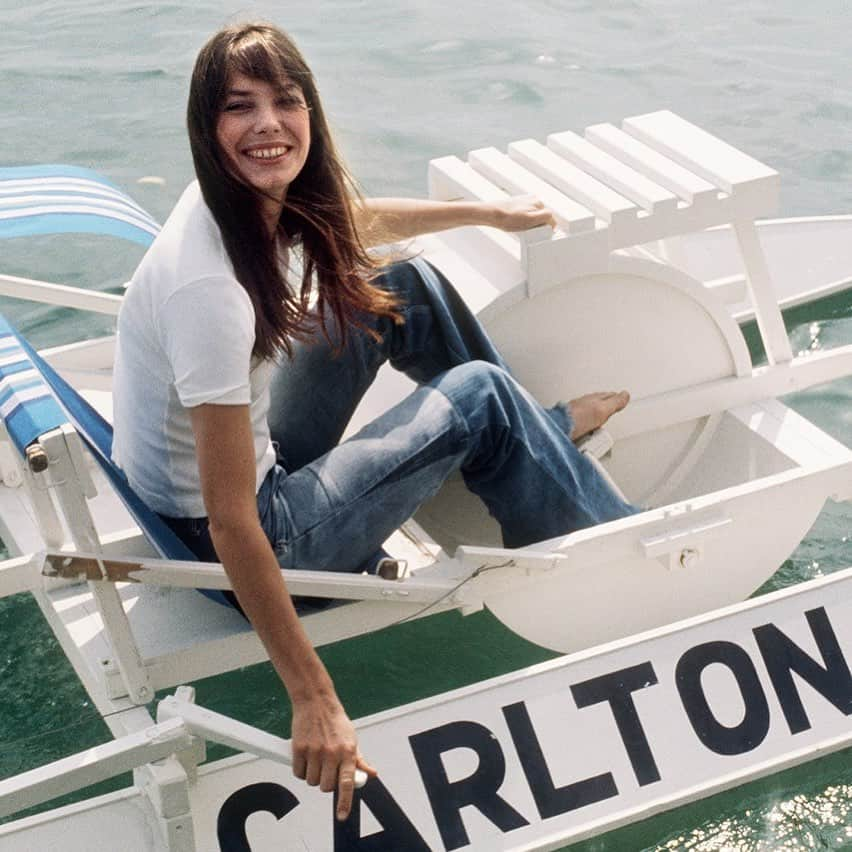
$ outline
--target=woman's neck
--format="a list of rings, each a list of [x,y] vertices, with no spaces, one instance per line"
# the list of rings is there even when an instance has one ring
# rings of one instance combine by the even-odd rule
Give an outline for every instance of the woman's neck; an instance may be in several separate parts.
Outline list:
[[[261,203],[261,216],[264,223],[270,236],[274,237],[278,230],[278,226],[283,206],[283,198],[280,202],[271,198],[263,197]]]

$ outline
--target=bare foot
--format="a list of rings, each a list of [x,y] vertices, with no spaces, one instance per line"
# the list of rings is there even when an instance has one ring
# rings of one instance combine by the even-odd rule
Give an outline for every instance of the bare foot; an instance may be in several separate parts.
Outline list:
[[[574,425],[570,438],[575,441],[602,426],[612,415],[626,407],[630,398],[628,391],[606,392],[591,393],[570,401],[569,406]]]

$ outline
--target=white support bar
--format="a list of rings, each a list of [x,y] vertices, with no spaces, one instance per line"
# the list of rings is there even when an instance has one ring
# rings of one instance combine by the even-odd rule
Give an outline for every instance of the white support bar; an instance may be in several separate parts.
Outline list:
[[[187,727],[181,719],[174,719],[138,732],[18,775],[0,782],[0,818],[126,772],[144,764],[161,759],[193,745],[193,739]]]
[[[746,272],[750,297],[769,363],[774,364],[790,361],[794,357],[783,319],[773,288],[764,254],[754,221],[750,219],[743,219],[734,222],[734,228]]]
[[[159,702],[157,710],[157,722],[162,723],[178,720],[182,721],[192,733],[225,746],[292,767],[292,752],[290,742],[284,739],[177,697],[169,696]],[[356,770],[355,787],[361,787],[367,782],[367,774],[360,770]]]
[[[595,216],[589,209],[559,192],[552,186],[494,147],[475,150],[470,152],[468,161],[472,168],[511,194],[516,195],[530,194],[536,196],[553,211],[555,217],[565,232],[572,235],[593,230],[595,226]]]
[[[48,456],[51,484],[63,513],[76,548],[91,553],[100,553],[99,538],[84,495],[91,485],[87,471],[81,483],[74,460],[79,454],[79,447],[72,450],[71,445],[81,440],[69,425],[45,434],[40,440]],[[110,643],[131,701],[137,704],[148,703],[155,695],[120,598],[114,585],[100,581],[92,581],[90,588],[99,608]]]
[[[548,135],[547,144],[550,149],[609,185],[619,193],[636,202],[649,212],[658,215],[674,214],[678,207],[678,199],[673,193],[616,159],[587,140],[570,131]]]
[[[570,556],[554,551],[523,549],[512,549],[462,545],[457,548],[454,556],[463,564],[477,573],[500,569],[515,569],[530,575],[541,572],[550,572],[570,560]]]
[[[42,559],[40,555],[28,554],[0,562],[0,598],[27,591],[41,585],[40,570]]]
[[[65,553],[48,552],[44,554],[41,569],[44,576],[91,579],[100,576],[101,567],[108,582],[134,582],[175,587],[227,590],[233,588],[221,564],[159,559],[133,560],[128,559],[102,558],[97,554],[81,552]],[[412,604],[429,604],[453,589],[459,579],[406,577],[398,580],[385,580],[380,577],[329,571],[288,570],[282,571],[289,591],[293,595],[346,600],[401,602]]]
[[[45,472],[34,473],[28,466],[24,466],[23,484],[33,509],[35,519],[45,547],[59,548],[64,544],[66,534],[53,499],[49,490],[48,477]]]
[[[1,274],[0,279],[0,295],[23,299],[36,302],[77,309],[114,316],[118,314],[122,299],[120,296],[37,280]]]
[[[632,167],[652,180],[675,193],[692,205],[702,205],[716,200],[720,190],[714,185],[611,124],[603,123],[586,128],[585,135],[588,140]]]
[[[750,375],[720,379],[631,401],[630,405],[606,426],[616,440],[722,411],[738,406],[780,396],[847,376],[852,375],[852,344],[801,356],[785,363],[756,368]]]
[[[611,227],[634,222],[640,209],[636,204],[613,190],[608,186],[572,164],[535,140],[527,139],[511,143],[508,148],[509,156],[537,176],[586,207]]]
[[[747,187],[761,185],[767,190],[765,199],[770,209],[761,210],[763,216],[771,213],[777,200],[779,177],[776,171],[695,125],[667,110],[663,110],[623,120],[624,130],[688,169],[703,177],[731,195]]]

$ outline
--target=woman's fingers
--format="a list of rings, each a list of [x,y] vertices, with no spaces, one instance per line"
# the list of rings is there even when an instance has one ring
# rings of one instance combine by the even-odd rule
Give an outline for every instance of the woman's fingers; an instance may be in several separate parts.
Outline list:
[[[354,727],[337,701],[330,704],[322,699],[294,704],[292,749],[294,775],[305,780],[310,786],[319,786],[323,792],[337,791],[336,815],[340,819],[346,819],[351,811],[357,775],[376,776],[376,770],[365,761],[359,751]]]
[[[338,820],[343,821],[347,819],[350,813],[352,805],[355,786],[355,777],[356,761],[352,759],[343,762],[340,766],[337,776],[337,788],[338,794],[336,816]]]
[[[556,222],[551,210],[534,196],[517,196],[495,203],[496,223],[499,228],[508,231],[520,231],[544,225],[556,226]]]
[[[302,780],[306,779],[307,765],[307,760],[305,751],[294,746],[293,751],[293,756],[292,769],[294,776]]]
[[[378,776],[377,770],[367,763],[359,752],[355,761],[345,761],[341,764],[338,775],[338,796],[336,816],[338,820],[346,820],[351,810],[357,781],[356,770],[360,770],[370,778]]]
[[[311,786],[317,786],[321,781],[324,771],[328,773],[329,769],[325,768],[328,762],[327,760],[323,760],[321,753],[315,752],[308,757],[305,779],[307,784]],[[336,772],[337,766],[335,762],[334,771]],[[333,789],[333,785],[332,787],[328,789]]]

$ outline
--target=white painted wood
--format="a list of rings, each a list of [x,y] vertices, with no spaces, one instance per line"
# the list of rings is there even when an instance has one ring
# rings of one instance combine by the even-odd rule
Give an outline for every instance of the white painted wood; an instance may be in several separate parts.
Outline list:
[[[68,444],[80,441],[75,432],[67,426],[42,436],[41,442],[49,457],[51,481],[68,526],[72,541],[77,548],[89,552],[100,552],[99,537],[85,499],[85,491],[93,488],[87,474],[81,486],[74,460],[79,457],[79,448],[71,450]],[[151,700],[154,694],[119,596],[111,584],[96,581],[91,583],[91,589],[110,639],[114,657],[120,668],[128,694],[135,703],[144,704]]]
[[[798,466],[811,470],[828,469],[845,462],[852,463],[852,451],[843,444],[830,436],[791,409],[774,399],[767,399],[730,409],[729,413],[745,424],[750,429],[763,437]],[[832,499],[843,500],[852,498],[852,476],[846,487],[831,495]]]
[[[624,130],[730,194],[742,194],[754,206],[746,215],[752,217],[771,214],[777,206],[779,177],[776,171],[686,120],[667,110],[624,119],[622,125]]]
[[[627,437],[767,398],[780,396],[840,378],[852,373],[852,344],[830,350],[800,356],[787,363],[756,368],[751,375],[714,380],[636,400],[608,426],[617,441]]]
[[[509,628],[537,644],[564,652],[624,636],[748,596],[777,569],[810,528],[832,489],[852,475],[851,465],[820,472],[792,470],[679,503],[635,517],[536,545],[536,549],[564,554],[569,559],[550,572],[528,572],[512,564],[512,551],[495,552],[494,560],[479,566],[475,595]],[[648,558],[642,543],[662,537],[678,541],[679,549]],[[720,510],[731,522],[724,535],[706,536],[704,526],[720,523]],[[692,550],[698,558],[681,564],[680,554]],[[784,518],[783,524],[766,524],[766,518]],[[746,550],[750,559],[740,558]]]
[[[189,731],[208,740],[288,766],[292,766],[293,758],[289,741],[205,708],[175,696],[169,696],[159,702],[157,710],[158,725],[176,721],[180,721]],[[362,788],[367,780],[366,774],[361,770],[355,770],[355,788]]]
[[[198,852],[194,845],[187,848],[176,847],[169,849],[160,835],[156,817],[146,799],[138,790],[129,788],[20,820],[0,826],[0,852],[10,852],[60,850],[64,852],[116,852],[115,839],[121,837],[121,852]]]
[[[750,295],[764,347],[770,364],[786,362],[792,359],[792,351],[783,320],[772,285],[761,244],[753,221],[742,219],[734,223],[734,229],[744,262]]]
[[[616,192],[608,186],[572,164],[535,140],[527,139],[511,143],[508,147],[508,155],[528,170],[593,212],[598,217],[611,226],[623,225],[634,221],[640,209],[635,203]]]
[[[0,483],[7,488],[16,488],[21,486],[23,479],[22,466],[20,457],[10,439],[4,423],[0,421]]]
[[[3,274],[0,274],[0,295],[11,296],[41,303],[80,309],[100,314],[117,315],[121,302],[121,296],[69,286]]]
[[[69,553],[46,552],[41,558],[42,570],[47,576],[60,576],[93,579],[93,562],[103,567],[104,579],[111,582],[132,582],[181,588],[231,589],[231,583],[221,564],[160,559],[135,560],[111,559],[85,552]],[[390,604],[400,601],[408,603],[430,603],[453,588],[454,581],[442,579],[421,579],[409,576],[398,580],[385,580],[379,577],[345,572],[325,571],[321,572],[289,569],[282,572],[291,594],[336,599],[385,601]]]
[[[468,162],[472,168],[512,195],[532,194],[536,196],[552,210],[561,227],[569,234],[576,234],[595,229],[595,216],[588,208],[571,199],[503,153],[492,147],[471,151],[468,156]]]
[[[163,758],[192,744],[192,738],[187,727],[181,719],[173,719],[145,730],[51,763],[0,782],[0,816],[4,816],[115,776],[142,764]]]
[[[39,354],[50,364],[60,371],[72,370],[87,371],[103,370],[111,375],[115,352],[115,345],[116,339],[114,335],[108,335],[103,337],[80,341],[40,350]]]
[[[714,185],[611,124],[603,123],[586,128],[585,137],[591,142],[619,159],[657,183],[675,193],[691,205],[702,206],[718,201],[719,188]]]
[[[737,274],[713,279],[704,282],[707,288],[717,294],[727,304],[738,304],[744,301],[747,297],[748,290],[746,276]]]
[[[511,195],[497,184],[475,170],[454,155],[431,160],[428,169],[428,189],[430,198],[447,201],[464,199],[469,200],[496,201],[504,200]]]
[[[753,633],[754,626],[772,624],[819,662],[819,653],[805,620],[805,613],[824,608],[843,654],[852,654],[851,620],[852,569],[674,624],[387,711],[356,722],[363,754],[379,769],[383,785],[430,849],[443,846],[411,744],[417,736],[460,721],[484,728],[490,745],[506,764],[499,795],[526,818],[523,825],[505,834],[466,808],[460,813],[473,852],[555,849],[848,746],[852,739],[848,716],[811,688],[797,688],[811,727],[791,736],[761,659]],[[760,688],[768,698],[769,724],[766,737],[738,755],[718,755],[703,746],[686,716],[676,679],[678,665],[693,648],[719,642],[737,645],[755,665]],[[223,803],[238,791],[260,782],[279,784],[294,791],[299,805],[283,819],[256,822],[249,837],[252,849],[262,852],[285,848],[294,836],[307,851],[324,852],[333,847],[329,798],[314,788],[295,786],[291,774],[279,764],[242,755],[202,766],[191,792],[198,849],[216,849],[216,821]],[[128,791],[0,827],[0,849],[54,848],[58,838],[69,852],[97,849],[98,825],[90,821],[91,839],[75,830],[85,813],[99,813],[101,826],[116,826],[114,817],[132,796],[144,812],[144,799]],[[615,795],[544,818],[538,811],[523,768],[531,757],[513,741],[504,708],[523,707],[554,783],[560,786],[609,771],[617,783]],[[572,688],[592,679],[629,671],[638,664],[648,664],[653,677],[630,692],[660,779],[640,785],[626,745],[618,735],[607,700],[580,707]],[[744,707],[733,678],[714,680],[708,668],[702,684],[711,710],[721,714],[724,707]],[[122,849],[164,852],[165,846],[142,845],[139,840],[153,823],[127,818],[122,835]],[[461,770],[450,750],[440,757],[449,774]],[[476,771],[475,764],[463,767],[464,777]]]
[[[38,565],[41,559],[30,554],[3,560],[0,564],[0,598],[30,590],[40,584],[40,579],[38,575]]]
[[[22,485],[26,496],[32,508],[44,546],[49,547],[60,547],[66,539],[66,533],[49,488],[49,478],[46,472],[35,473],[25,466]]]
[[[619,193],[636,202],[649,212],[661,216],[673,214],[677,210],[678,200],[674,194],[571,131],[550,134],[547,139],[548,147],[564,158],[587,171],[595,177],[609,185]]]

